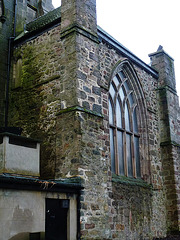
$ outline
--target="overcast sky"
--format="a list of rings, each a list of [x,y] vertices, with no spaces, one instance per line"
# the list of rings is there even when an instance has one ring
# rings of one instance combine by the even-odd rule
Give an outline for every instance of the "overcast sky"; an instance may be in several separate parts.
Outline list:
[[[97,4],[97,17],[98,25],[111,35],[132,52],[146,63],[149,64],[150,60],[149,59],[148,54],[155,52],[160,45],[162,45],[164,49],[175,61],[176,86],[179,97],[180,95],[180,35],[179,31],[180,19],[180,15],[179,11],[180,5],[180,0],[96,0]],[[54,7],[60,6],[61,2],[60,0],[52,0]]]

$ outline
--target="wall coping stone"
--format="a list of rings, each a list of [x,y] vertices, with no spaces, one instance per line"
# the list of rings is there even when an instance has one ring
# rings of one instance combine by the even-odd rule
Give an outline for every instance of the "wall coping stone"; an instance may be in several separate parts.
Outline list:
[[[166,52],[162,49],[160,50],[155,52],[148,55],[150,57],[157,55],[161,55],[164,54],[170,58],[170,59],[174,61],[174,59]]]
[[[165,86],[157,88],[156,91],[168,90],[174,94],[177,95],[177,91],[170,87],[171,86],[166,85]]]
[[[161,141],[160,146],[164,147],[162,146],[169,146],[167,145],[171,146],[170,145],[178,147],[180,147],[180,144],[179,144],[174,141],[165,141],[167,142],[162,142]]]
[[[95,116],[103,118],[104,116],[101,114],[97,112],[93,111],[90,110],[79,106],[72,106],[74,107],[70,107],[65,109],[60,110],[56,115],[58,116],[58,115],[70,112],[77,111],[84,112]]]
[[[119,176],[113,173],[112,176],[112,182],[116,183],[123,184],[130,186],[134,186],[141,187],[151,190],[152,190],[152,185],[151,185],[147,183],[141,179],[137,178],[137,179],[124,176]]]
[[[29,32],[31,32],[39,29],[55,21],[56,21],[56,20],[61,18],[61,7],[59,7],[51,11],[44,15],[37,18],[33,21],[29,22],[26,26],[26,30]]]
[[[61,39],[65,38],[67,36],[74,33],[74,32],[77,33],[78,33],[88,38],[96,43],[100,44],[99,43],[99,40],[97,36],[86,29],[85,29],[77,24],[73,24],[61,32]]]
[[[19,139],[25,142],[37,143],[35,142],[40,143],[42,142],[42,141],[38,139],[29,138],[29,137],[22,136],[7,132],[2,132],[4,133],[0,133],[0,138],[6,136],[7,136],[11,139],[12,138],[18,140]]]

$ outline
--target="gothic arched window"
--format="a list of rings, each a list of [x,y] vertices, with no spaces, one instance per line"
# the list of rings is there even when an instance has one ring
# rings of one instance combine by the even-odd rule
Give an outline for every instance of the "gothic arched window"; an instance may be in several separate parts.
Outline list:
[[[137,104],[134,92],[130,81],[129,80],[127,73],[122,70],[120,70],[113,78],[110,85],[109,94],[109,115],[110,137],[111,165],[111,170],[118,175],[122,175],[132,177],[141,177],[140,168],[139,140],[140,136],[138,131],[137,110]]]
[[[4,4],[3,0],[0,0],[0,22],[3,22],[1,23],[5,22],[6,18],[4,14]]]

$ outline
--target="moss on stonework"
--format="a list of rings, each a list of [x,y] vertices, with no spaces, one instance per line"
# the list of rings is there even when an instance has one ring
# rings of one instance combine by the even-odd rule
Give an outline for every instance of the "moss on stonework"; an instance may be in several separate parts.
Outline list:
[[[18,48],[14,50],[14,52],[13,57],[15,62],[20,58],[22,58],[21,49],[22,48]]]
[[[36,59],[34,55],[34,50],[32,46],[27,46],[24,50],[22,58],[22,81],[23,87],[26,87],[32,84],[35,80],[36,76],[38,73],[37,64]]]
[[[78,184],[82,184],[84,181],[82,178],[77,176],[77,177],[64,178],[64,179],[57,180],[53,180],[54,182],[61,183],[68,183],[66,184],[71,183]]]
[[[13,53],[14,67],[12,86],[10,94],[9,115],[9,124],[12,126],[18,126],[23,128],[23,135],[42,139],[41,150],[41,177],[54,178],[55,147],[55,139],[56,131],[55,133],[56,118],[55,114],[58,108],[59,98],[59,82],[60,76],[59,72],[55,71],[55,61],[56,57],[54,47],[52,50],[52,43],[53,39],[48,38],[46,42],[36,41],[37,38],[20,45],[16,46]],[[51,83],[51,81],[57,81],[55,82]]]
[[[115,174],[112,174],[112,180],[113,182],[122,184],[129,185],[137,186],[145,188],[152,189],[152,186],[149,184],[148,184],[141,179],[137,179],[124,176],[119,176]]]
[[[18,14],[18,20],[16,26],[16,36],[20,34],[24,29],[24,24],[25,22],[22,16]]]
[[[60,110],[59,113],[56,114],[58,115],[69,112],[74,111],[79,111],[88,113],[93,115],[96,116],[103,118],[103,115],[94,111],[92,111],[88,109],[78,106],[72,106],[74,107],[70,107],[65,109]]]
[[[40,85],[45,84],[52,81],[60,78],[60,75],[54,75],[50,77],[39,83],[34,86],[35,87],[39,86]]]
[[[41,70],[40,69],[39,71],[41,62],[39,61],[39,57],[36,50],[37,49],[30,45],[28,45],[24,48],[23,53],[22,55],[21,50],[22,49],[16,49],[14,53],[14,58],[15,62],[20,58],[22,58],[22,72],[21,79],[22,87],[24,88],[31,87],[37,83],[42,75],[43,74]]]

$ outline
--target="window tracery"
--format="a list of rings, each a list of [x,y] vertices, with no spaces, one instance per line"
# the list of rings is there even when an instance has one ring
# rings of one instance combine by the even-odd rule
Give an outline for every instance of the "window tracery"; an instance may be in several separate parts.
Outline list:
[[[121,70],[113,77],[110,87],[109,92],[109,115],[110,137],[111,163],[111,168],[113,172],[117,174],[132,177],[141,177],[140,168],[139,140],[140,137],[138,129],[137,112],[137,104],[136,99],[133,88],[129,80],[127,73]]]

